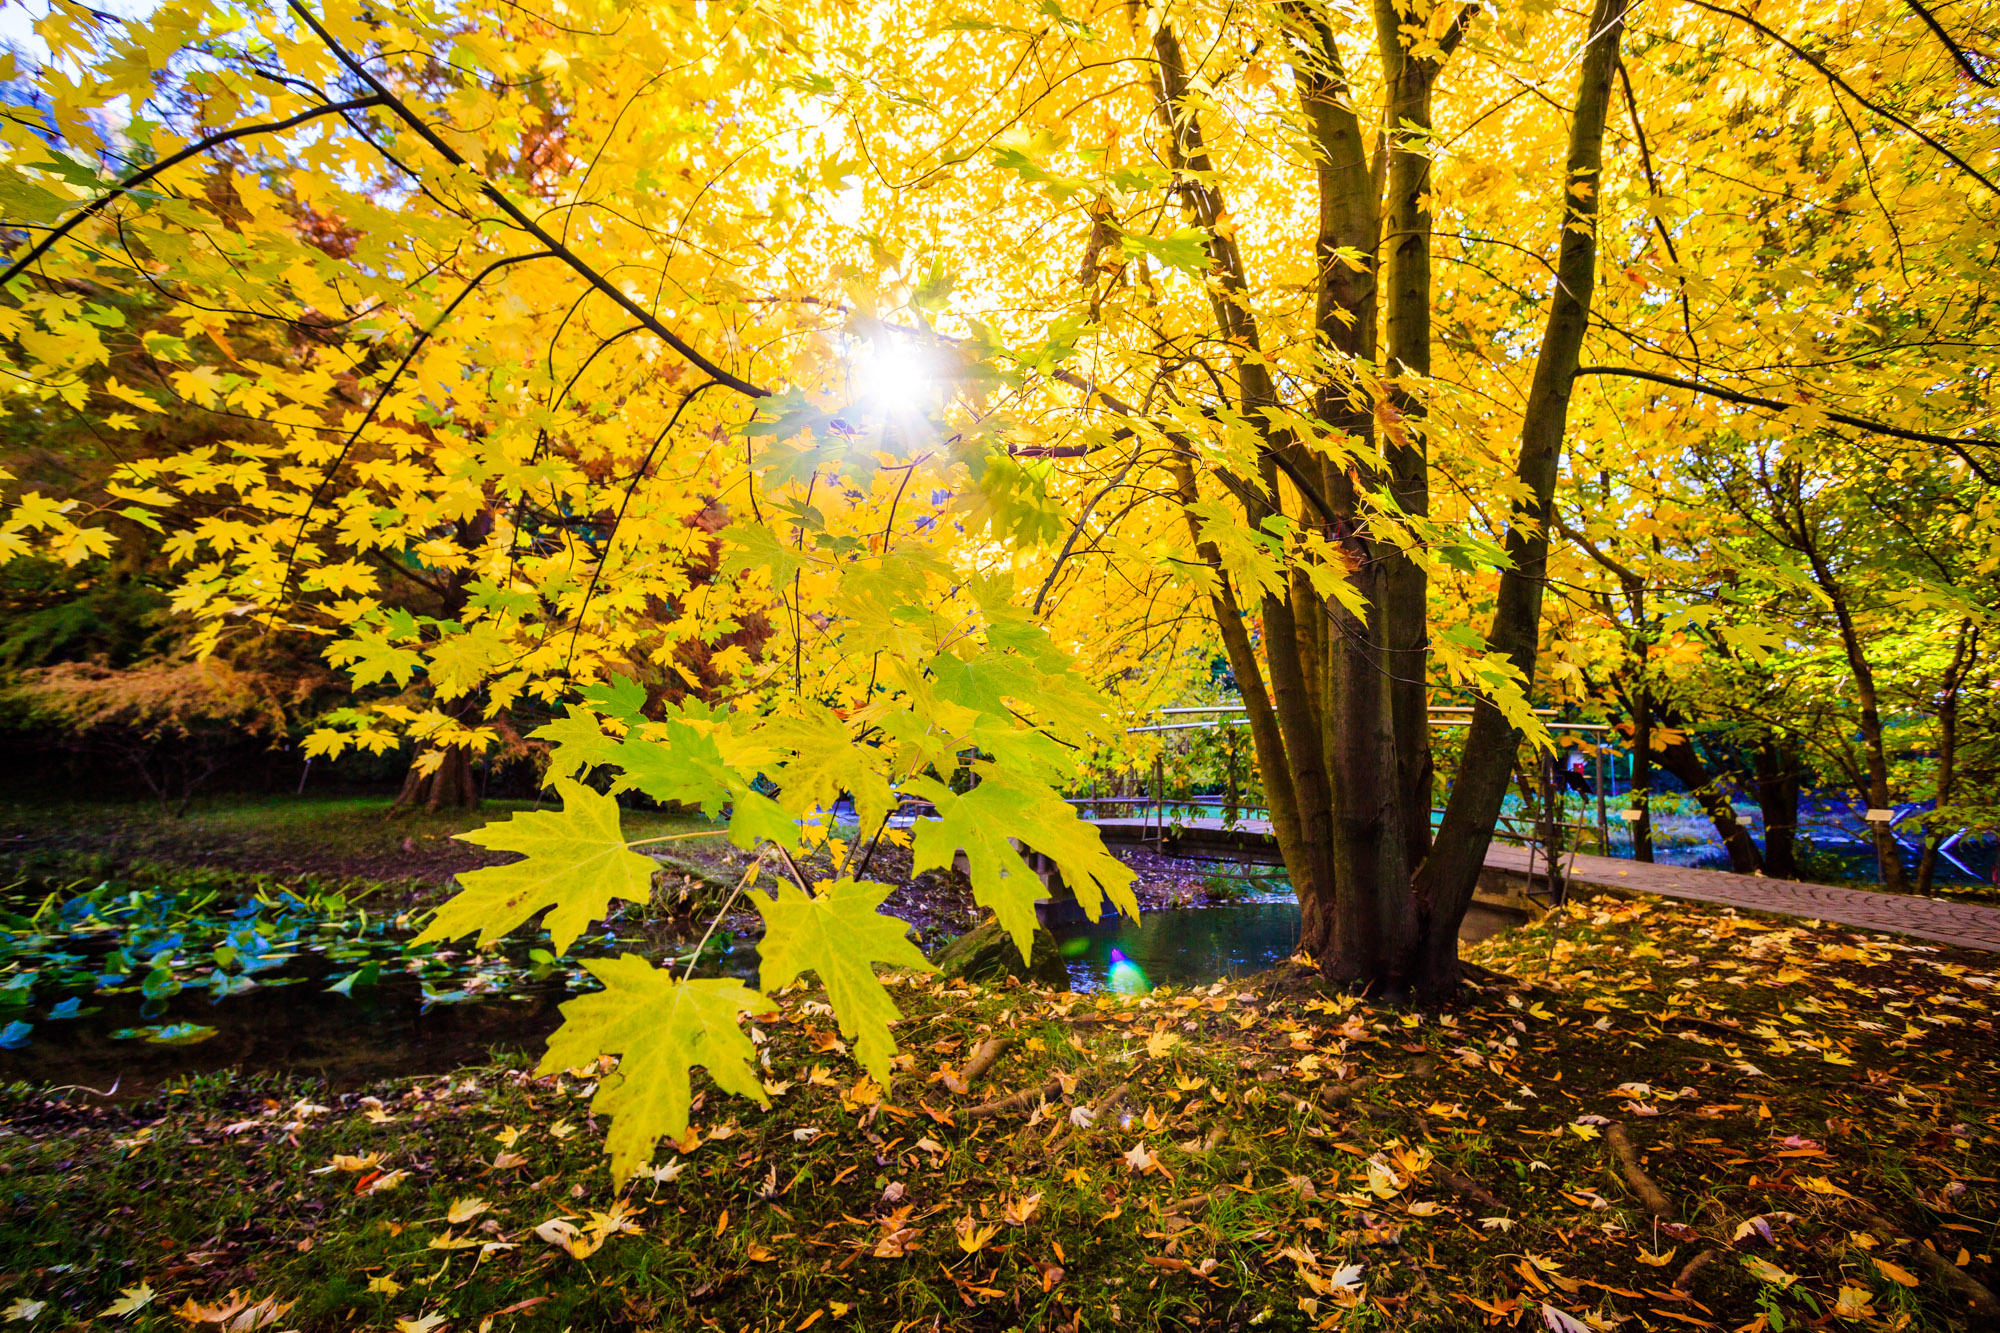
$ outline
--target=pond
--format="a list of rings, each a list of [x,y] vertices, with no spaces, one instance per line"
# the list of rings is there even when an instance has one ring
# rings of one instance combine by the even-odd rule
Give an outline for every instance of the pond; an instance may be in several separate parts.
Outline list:
[[[1296,952],[1300,912],[1294,898],[1273,896],[1229,905],[1162,909],[1144,913],[1137,922],[1123,916],[1093,924],[1066,925],[1054,929],[1075,990],[1142,993],[1158,985],[1197,985],[1225,977],[1240,977],[1268,969]],[[1515,924],[1519,918],[1474,904],[1459,931],[1461,942],[1471,943]]]
[[[619,951],[619,941],[609,936],[587,936],[567,959],[553,958],[542,935],[511,941],[492,953],[409,945],[414,932],[405,918],[372,912],[336,893],[268,891],[247,897],[211,889],[145,890],[110,884],[55,886],[30,882],[14,886],[0,908],[0,1078],[138,1095],[169,1078],[233,1067],[318,1074],[338,1086],[400,1074],[441,1072],[482,1059],[496,1045],[535,1050],[561,1021],[557,1006],[565,997],[597,985],[580,967],[581,959]]]
[[[545,936],[511,940],[493,952],[411,947],[407,922],[373,915],[335,895],[265,894],[239,903],[217,895],[101,886],[48,890],[0,906],[0,1080],[141,1097],[172,1078],[230,1069],[312,1074],[339,1089],[386,1077],[443,1073],[487,1058],[496,1047],[538,1055],[567,997],[597,988],[580,961],[631,947],[608,934],[587,937],[563,960],[548,954]],[[1057,931],[1074,990],[1131,992],[1246,975],[1279,963],[1296,949],[1299,909],[1288,893],[1228,905],[1166,909]],[[696,974],[753,977],[758,964],[754,945],[705,957]],[[1512,921],[1476,906],[1460,936],[1475,940]]]

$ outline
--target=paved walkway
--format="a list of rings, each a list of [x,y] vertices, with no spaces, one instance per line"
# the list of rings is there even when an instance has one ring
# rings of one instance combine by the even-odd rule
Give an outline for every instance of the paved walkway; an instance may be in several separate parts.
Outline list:
[[[1643,891],[1669,897],[1833,922],[1869,929],[1909,935],[1974,949],[2000,952],[2000,908],[1954,901],[1852,889],[1578,854],[1568,868],[1572,885]],[[1528,850],[1494,843],[1485,861],[1489,867],[1524,873],[1528,863]]]
[[[1576,885],[1635,891],[1913,936],[1977,950],[2000,952],[2000,907],[1852,889],[1579,854],[1569,862],[1569,879]],[[1244,859],[1275,860],[1275,845],[1265,820],[1244,820],[1234,829],[1225,829],[1222,820],[1198,819],[1181,821],[1182,837],[1167,837],[1163,851],[1170,856],[1183,849],[1200,854],[1242,855]],[[1158,827],[1137,819],[1108,819],[1097,821],[1108,843],[1154,842]],[[1485,862],[1489,869],[1526,873],[1529,854],[1525,848],[1495,843],[1490,848]],[[1537,865],[1538,877],[1546,872],[1546,865]]]

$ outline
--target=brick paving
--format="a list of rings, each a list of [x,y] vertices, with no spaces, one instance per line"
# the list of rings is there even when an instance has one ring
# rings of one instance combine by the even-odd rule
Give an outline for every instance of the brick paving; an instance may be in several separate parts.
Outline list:
[[[2000,908],[1950,900],[1901,895],[1578,854],[1568,865],[1571,885],[1628,890],[1908,935],[1973,949],[2000,952]],[[1494,844],[1485,863],[1492,868],[1526,872],[1529,852],[1524,848]]]
[[[1907,935],[1978,950],[2000,952],[2000,907],[1852,889],[1580,854],[1567,859],[1572,884],[1654,894]],[[1182,820],[1185,841],[1219,850],[1230,847],[1257,859],[1275,859],[1267,822],[1249,819],[1226,831],[1221,820]],[[1096,820],[1108,842],[1154,841],[1155,827],[1136,819]],[[1485,864],[1491,869],[1523,873],[1528,869],[1528,849],[1495,843],[1489,849]],[[1167,838],[1166,852],[1171,855],[1183,839]]]

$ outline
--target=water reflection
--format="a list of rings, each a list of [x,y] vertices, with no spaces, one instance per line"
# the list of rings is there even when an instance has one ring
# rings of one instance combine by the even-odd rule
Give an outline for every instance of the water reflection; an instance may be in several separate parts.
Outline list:
[[[0,1043],[0,1084],[18,1080],[142,1095],[174,1077],[228,1069],[310,1073],[343,1088],[386,1077],[448,1072],[502,1047],[536,1053],[561,1020],[558,1007],[585,979],[574,966],[543,963],[537,951],[518,944],[500,955],[446,954],[374,967],[366,983],[358,982],[353,959],[324,956],[308,941],[304,951],[259,974],[254,985],[221,989],[202,983],[189,958],[180,967],[190,984],[157,997],[131,986],[73,992],[0,1008],[0,1034],[15,1014],[20,1040]],[[1160,985],[1197,985],[1265,970],[1295,952],[1299,907],[1289,896],[1215,907],[1171,909],[1056,930],[1074,990],[1138,994]],[[698,974],[754,977],[757,953],[747,945],[704,963]],[[1474,940],[1512,923],[1511,919],[1475,906],[1460,936]],[[74,958],[79,977],[90,970],[83,955],[45,952],[42,958]],[[378,941],[386,959],[403,947],[399,937]],[[180,1045],[169,1034],[192,1029],[203,1039]]]
[[[138,995],[96,996],[75,1022],[36,1024],[33,1041],[17,1051],[0,1052],[0,1084],[17,1079],[142,1095],[171,1078],[232,1068],[248,1071],[284,1071],[321,1076],[340,1089],[383,1077],[441,1073],[484,1059],[495,1046],[539,1053],[543,1042],[561,1021],[557,1006],[569,994],[560,977],[530,983],[510,993],[426,1005],[423,985],[415,976],[391,975],[351,996],[327,994],[325,988],[336,970],[313,958],[293,964],[297,985],[269,985],[217,1002],[193,993],[175,997],[153,1023],[205,1025],[216,1031],[198,1044],[179,1045],[118,1038],[115,1034],[143,1021]]]
[[[1220,978],[1245,976],[1272,967],[1297,950],[1300,913],[1296,901],[1284,900],[1201,908],[1165,909],[1144,913],[1137,922],[1125,917],[1054,928],[1074,990],[1144,993],[1159,985],[1205,985]],[[1460,940],[1473,943],[1515,923],[1510,915],[1473,905],[1460,929]]]

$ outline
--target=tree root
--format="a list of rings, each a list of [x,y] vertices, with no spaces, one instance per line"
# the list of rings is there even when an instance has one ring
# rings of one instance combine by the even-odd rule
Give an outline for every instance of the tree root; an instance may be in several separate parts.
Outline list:
[[[1642,1168],[1639,1157],[1622,1125],[1614,1123],[1605,1128],[1604,1136],[1618,1163],[1625,1181],[1651,1216],[1662,1221],[1672,1220],[1673,1208],[1661,1189]]]
[[[1392,1107],[1383,1107],[1355,1100],[1358,1094],[1376,1082],[1374,1075],[1364,1075],[1345,1084],[1329,1085],[1321,1090],[1320,1100],[1332,1104],[1350,1103],[1348,1108],[1364,1118],[1381,1123],[1400,1123],[1414,1130],[1419,1137],[1430,1138],[1430,1124],[1422,1115]],[[1475,1181],[1451,1171],[1435,1161],[1429,1171],[1435,1178],[1463,1199],[1497,1212],[1505,1212],[1510,1206]],[[1309,1113],[1331,1127],[1340,1128],[1340,1122],[1334,1115],[1304,1099],[1297,1099],[1296,1108],[1302,1113]]]
[[[1691,1293],[1693,1280],[1700,1270],[1716,1260],[1720,1253],[1718,1249],[1707,1249],[1698,1254],[1683,1267],[1673,1281],[1673,1290],[1685,1293]]]
[[[1460,979],[1480,989],[1492,988],[1496,989],[1519,988],[1522,983],[1514,977],[1460,959],[1459,966]]]
[[[1093,1126],[1122,1104],[1130,1085],[1126,1082],[1121,1082],[1103,1093],[1096,1102]],[[1052,1156],[1081,1134],[1080,1130],[1072,1124],[1062,1126],[1046,1145],[1045,1152]]]
[[[1439,1164],[1433,1163],[1431,1170],[1438,1180],[1461,1197],[1484,1207],[1503,1212],[1510,1206],[1473,1180],[1453,1172]]]
[[[1990,1289],[1944,1257],[1920,1242],[1906,1238],[1884,1218],[1872,1212],[1863,1210],[1862,1219],[1870,1229],[1884,1236],[1912,1257],[1934,1282],[1949,1289],[1966,1303],[1979,1318],[1981,1327],[2000,1328],[2000,1301]]]
[[[1340,1120],[1334,1115],[1303,1098],[1295,1098],[1294,1107],[1299,1113],[1312,1116],[1331,1128],[1342,1128]]]
[[[1163,1216],[1177,1214],[1191,1214],[1204,1209],[1229,1191],[1231,1187],[1224,1185],[1163,1205],[1161,1211]]]
[[[1038,1088],[1025,1089],[1000,1099],[965,1109],[959,1112],[959,1117],[968,1122],[974,1122],[1017,1110],[1024,1110],[1061,1093],[1062,1085],[1059,1080],[1052,1080]]]
[[[967,1062],[960,1076],[964,1086],[960,1091],[969,1090],[972,1085],[992,1068],[1002,1054],[1015,1043],[1011,1036],[999,1036],[990,1039],[977,1047]]]
[[[1376,1077],[1372,1074],[1364,1074],[1348,1082],[1339,1084],[1330,1084],[1322,1088],[1319,1095],[1322,1102],[1331,1107],[1349,1101],[1376,1083]]]

